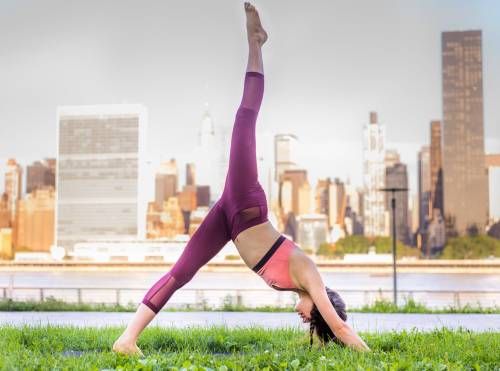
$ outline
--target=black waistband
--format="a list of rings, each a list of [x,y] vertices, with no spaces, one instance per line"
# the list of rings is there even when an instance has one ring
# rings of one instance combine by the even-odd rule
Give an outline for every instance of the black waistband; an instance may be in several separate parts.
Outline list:
[[[285,238],[282,234],[274,243],[272,246],[256,265],[252,268],[253,271],[258,272],[266,263],[272,256],[276,251],[281,244],[285,239]]]

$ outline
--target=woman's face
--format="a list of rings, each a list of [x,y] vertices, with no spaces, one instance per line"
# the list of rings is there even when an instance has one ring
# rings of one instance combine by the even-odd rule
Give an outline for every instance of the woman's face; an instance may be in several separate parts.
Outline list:
[[[295,307],[295,309],[300,317],[302,318],[303,322],[310,322],[311,318],[311,313],[314,304],[310,296],[306,293],[300,293],[299,295],[299,299]]]

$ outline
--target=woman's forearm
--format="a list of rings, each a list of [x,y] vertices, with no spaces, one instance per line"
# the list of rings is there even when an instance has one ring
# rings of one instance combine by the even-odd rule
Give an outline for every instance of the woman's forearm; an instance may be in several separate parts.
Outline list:
[[[348,324],[344,323],[343,325],[335,329],[331,328],[337,338],[342,341],[345,345],[349,346],[357,350],[364,351],[369,351],[370,349],[366,344]]]

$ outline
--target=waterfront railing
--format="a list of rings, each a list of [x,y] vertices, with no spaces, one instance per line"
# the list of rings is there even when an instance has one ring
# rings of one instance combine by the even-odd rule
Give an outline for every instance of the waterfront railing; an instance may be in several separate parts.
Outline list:
[[[269,288],[196,288],[184,287],[175,293],[170,300],[168,305],[172,307],[209,308],[220,308],[226,305],[252,307],[272,306],[277,307],[287,307],[295,304],[298,296],[292,292],[273,290]],[[129,287],[125,288],[109,287],[52,287],[20,286],[6,285],[8,286],[0,286],[0,298],[18,301],[44,301],[51,298],[70,303],[79,303],[131,305],[139,303],[149,287]],[[416,290],[399,290],[398,295],[401,304],[410,299],[423,304],[430,308],[444,308],[448,307],[459,308],[465,306],[488,308],[500,306],[500,291],[490,290]],[[391,289],[338,289],[338,291],[350,307],[360,307],[373,304],[377,301],[384,300],[391,301],[393,293]]]

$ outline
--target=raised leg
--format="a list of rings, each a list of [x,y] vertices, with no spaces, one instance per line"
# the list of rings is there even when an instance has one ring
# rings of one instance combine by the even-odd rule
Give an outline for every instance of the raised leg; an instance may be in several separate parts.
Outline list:
[[[257,116],[262,102],[264,87],[263,65],[261,48],[267,39],[267,33],[262,27],[258,13],[254,6],[246,2],[245,6],[247,34],[249,49],[248,62],[245,76],[244,87],[241,103],[237,111],[232,133],[228,172],[224,192],[231,200],[238,199],[237,195],[244,195],[258,180],[256,156],[255,128]]]

